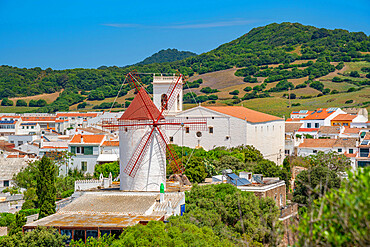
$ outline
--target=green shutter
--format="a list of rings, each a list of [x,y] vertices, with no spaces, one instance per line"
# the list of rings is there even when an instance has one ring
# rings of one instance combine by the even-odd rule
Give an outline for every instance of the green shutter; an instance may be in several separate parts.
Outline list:
[[[75,146],[71,146],[71,153],[76,154],[76,147]]]
[[[91,146],[87,146],[85,147],[84,148],[84,155],[92,155],[93,153],[93,147]]]

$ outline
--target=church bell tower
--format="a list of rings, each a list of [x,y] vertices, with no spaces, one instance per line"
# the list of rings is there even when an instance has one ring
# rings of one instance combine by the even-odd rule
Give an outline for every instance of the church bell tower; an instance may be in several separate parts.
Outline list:
[[[173,86],[175,81],[180,80],[175,90],[174,89],[174,93],[178,94],[174,99],[175,101],[170,109],[164,109],[168,112],[167,115],[175,115],[183,110],[183,101],[182,103],[183,95],[183,82],[182,78],[175,75],[169,76],[157,75],[153,74],[153,101],[157,108],[161,111],[165,107],[165,103],[170,96],[169,94],[169,89],[172,84]]]

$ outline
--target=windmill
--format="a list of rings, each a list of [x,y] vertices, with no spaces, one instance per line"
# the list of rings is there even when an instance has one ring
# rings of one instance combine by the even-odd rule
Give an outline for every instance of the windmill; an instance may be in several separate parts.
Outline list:
[[[178,99],[183,86],[182,80],[183,76],[179,73],[174,76],[168,88],[167,93],[161,96],[160,109],[157,108],[141,84],[139,75],[135,71],[128,73],[127,78],[131,86],[135,91],[136,95],[131,104],[119,119],[107,119],[103,120],[103,126],[109,128],[119,128],[120,148],[120,189],[132,191],[159,191],[161,183],[166,184],[166,154],[170,161],[170,166],[173,172],[181,174],[185,171],[182,164],[179,164],[177,155],[169,145],[169,140],[164,131],[167,129],[177,129],[185,127],[192,130],[206,130],[207,126],[206,118],[196,118],[188,119],[177,118],[170,119],[166,117],[173,105]]]

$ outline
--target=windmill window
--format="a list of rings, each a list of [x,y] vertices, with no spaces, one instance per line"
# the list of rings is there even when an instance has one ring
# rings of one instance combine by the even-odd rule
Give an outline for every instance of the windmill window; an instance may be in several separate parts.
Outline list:
[[[173,136],[170,136],[169,138],[170,142],[173,142],[174,139]]]
[[[213,128],[214,127],[209,127],[209,133],[213,134],[213,130],[214,132]]]
[[[128,130],[127,126],[125,129],[125,132],[129,131]]]
[[[190,128],[189,127],[185,127],[185,133],[190,133]]]
[[[180,95],[177,95],[177,110],[180,111]]]
[[[202,134],[199,130],[196,134],[197,137],[201,137],[202,135]]]
[[[214,117],[211,118],[214,119]]]
[[[168,99],[167,94],[162,94],[161,97],[161,103],[162,109],[167,110],[167,101]]]

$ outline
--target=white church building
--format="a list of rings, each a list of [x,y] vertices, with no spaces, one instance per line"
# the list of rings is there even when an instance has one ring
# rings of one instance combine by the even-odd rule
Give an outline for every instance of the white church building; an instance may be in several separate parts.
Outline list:
[[[258,149],[266,159],[273,161],[278,165],[282,164],[285,157],[284,153],[285,133],[285,120],[281,118],[249,109],[242,106],[200,106],[183,111],[182,98],[183,93],[182,89],[166,116],[167,119],[176,118],[190,119],[193,118],[207,118],[208,131],[195,131],[185,125],[176,130],[166,130],[166,134],[169,138],[171,143],[192,148],[202,148],[209,150],[220,146],[224,146],[228,148],[243,145],[251,145]],[[153,85],[153,101],[157,108],[161,109],[163,100],[171,84],[173,83],[174,77],[162,76],[154,76]]]

